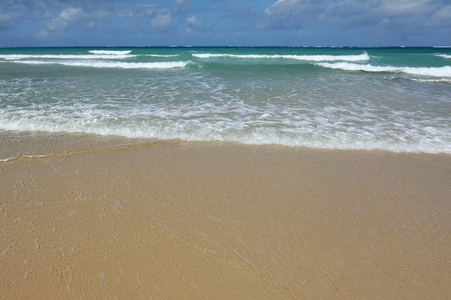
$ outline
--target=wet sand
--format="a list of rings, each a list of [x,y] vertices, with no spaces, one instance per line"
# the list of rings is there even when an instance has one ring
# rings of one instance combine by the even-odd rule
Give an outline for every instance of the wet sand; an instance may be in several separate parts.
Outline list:
[[[378,151],[329,151],[270,146],[250,146],[222,143],[192,143],[174,141],[145,143],[132,146],[86,147],[81,150],[57,151],[48,156],[18,157],[0,162],[0,298],[15,299],[134,299],[138,298],[155,299],[451,299],[451,255],[451,159],[450,155],[400,154]]]

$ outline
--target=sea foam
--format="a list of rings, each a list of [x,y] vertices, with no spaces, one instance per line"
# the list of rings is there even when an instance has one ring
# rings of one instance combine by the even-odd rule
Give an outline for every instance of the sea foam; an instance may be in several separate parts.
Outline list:
[[[131,50],[126,50],[122,51],[114,50],[90,50],[89,52],[93,54],[108,55],[124,55],[129,54],[133,51]]]
[[[266,105],[253,105],[239,99],[223,101],[215,101],[214,97],[223,98],[227,96],[225,88],[211,93],[210,100],[172,103],[168,100],[154,103],[139,103],[131,101],[119,102],[86,103],[77,100],[70,104],[40,103],[31,108],[13,109],[6,107],[0,110],[0,129],[8,130],[81,133],[121,136],[132,138],[182,139],[188,141],[212,141],[235,142],[247,144],[271,144],[329,149],[361,149],[372,150],[376,149],[401,152],[451,153],[450,134],[448,128],[443,125],[446,121],[445,117],[435,117],[427,119],[403,110],[394,111],[380,104],[372,105],[357,99],[347,103],[322,106],[306,105],[301,101],[294,103],[290,101],[278,104],[273,102]],[[146,94],[158,94],[160,99],[163,95],[152,89],[143,89]],[[211,86],[206,85],[205,91],[210,90]],[[293,94],[292,100],[300,97]],[[188,98],[196,98],[192,93]]]
[[[220,57],[225,57],[241,59],[289,59],[307,61],[312,61],[316,62],[323,61],[366,61],[370,59],[370,58],[367,52],[359,55],[265,55],[243,54],[230,54],[208,53],[194,53],[192,54],[194,57],[204,59]]]
[[[338,131],[331,132],[327,130],[331,123],[310,132],[306,131],[294,132],[275,130],[269,127],[263,128],[255,128],[251,130],[239,130],[248,126],[244,123],[236,124],[222,121],[215,123],[206,123],[195,121],[183,121],[171,122],[165,126],[154,124],[141,124],[132,122],[128,124],[105,124],[84,123],[88,120],[80,120],[72,119],[67,121],[56,124],[50,121],[41,120],[10,122],[7,127],[0,123],[0,128],[7,130],[22,130],[52,132],[85,133],[109,136],[121,136],[131,138],[146,138],[166,140],[177,139],[188,141],[208,141],[238,142],[243,144],[264,145],[274,144],[295,147],[305,147],[323,149],[340,149],[345,150],[354,149],[377,150],[385,150],[396,152],[451,153],[451,147],[441,138],[430,138],[425,135],[419,136],[410,142],[405,141],[393,142],[394,140],[377,138],[377,134],[363,131],[352,134],[342,134]],[[391,137],[399,137],[398,134]]]
[[[116,60],[136,57],[136,55],[123,54],[111,55],[82,55],[84,54],[76,55],[67,55],[61,54],[53,55],[49,54],[43,55],[11,54],[4,55],[0,55],[0,59],[9,60],[7,61],[14,60],[37,59],[50,59],[54,60],[61,59],[118,59]]]
[[[145,54],[145,56],[154,57],[160,57],[164,58],[175,57],[179,56],[178,54],[172,55],[155,54]]]
[[[28,60],[19,60],[11,62],[17,63],[36,65],[55,64],[67,66],[81,67],[102,68],[110,68],[133,69],[164,69],[183,68],[190,64],[190,61],[159,62],[135,62],[137,63],[131,62],[105,61],[99,60],[67,60],[50,61]]]
[[[451,153],[451,134],[449,130],[449,85],[432,83],[451,83],[451,67],[445,59],[434,57],[439,51],[406,59],[387,50],[330,50],[326,56],[323,50],[317,51],[265,49],[214,49],[196,48],[172,50],[158,49],[131,51],[65,49],[61,52],[29,49],[21,54],[4,54],[0,56],[0,129],[5,130],[86,133],[123,136],[133,138],[180,139],[190,141],[219,141],[252,144],[272,144],[333,149],[378,149],[399,152]],[[90,68],[117,68],[117,72],[89,72]],[[136,72],[125,69],[162,69],[154,72]],[[241,66],[236,67],[236,61],[249,63],[244,72]],[[211,68],[201,68],[211,60],[217,64]],[[291,68],[298,61],[302,61],[299,68]],[[67,72],[69,68],[81,68],[74,72]],[[387,72],[379,76],[372,73]],[[399,66],[409,62],[413,64]],[[197,66],[185,68],[191,64]]]
[[[338,69],[348,71],[354,71],[377,72],[391,72],[404,73],[412,75],[426,76],[437,77],[451,77],[451,66],[437,67],[406,67],[384,66],[376,66],[368,64],[358,64],[343,62],[338,62],[336,63],[317,63],[317,65],[322,67],[334,69]]]

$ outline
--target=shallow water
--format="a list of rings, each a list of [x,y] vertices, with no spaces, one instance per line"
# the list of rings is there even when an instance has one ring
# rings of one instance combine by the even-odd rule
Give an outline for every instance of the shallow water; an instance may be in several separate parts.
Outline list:
[[[249,144],[273,144],[333,149],[378,149],[399,152],[451,153],[451,49],[445,48],[103,48],[2,48],[0,52],[0,129],[22,131],[63,132],[121,136],[130,138],[179,139],[190,141],[232,141]]]

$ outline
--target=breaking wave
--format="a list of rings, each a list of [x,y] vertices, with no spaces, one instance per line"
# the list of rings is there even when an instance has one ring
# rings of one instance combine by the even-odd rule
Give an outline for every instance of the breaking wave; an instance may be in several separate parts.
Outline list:
[[[74,55],[54,54],[56,55],[51,54],[39,55],[17,54],[8,54],[6,55],[0,55],[0,59],[3,59],[8,61],[32,59],[50,59],[54,60],[61,59],[85,59],[83,60],[90,59],[123,59],[135,57],[135,55],[125,54],[107,55],[109,54],[99,55],[101,54],[93,55],[80,55],[72,54]]]
[[[451,66],[437,67],[405,67],[383,66],[376,66],[368,64],[358,64],[343,62],[339,62],[337,63],[317,63],[317,65],[323,67],[333,69],[338,69],[348,71],[353,71],[376,72],[389,72],[404,73],[412,75],[424,76],[439,77],[451,77]]]
[[[129,54],[133,51],[131,50],[118,51],[116,50],[90,50],[89,53],[101,55],[124,55]]]
[[[86,60],[50,61],[28,60],[18,60],[12,62],[16,63],[38,65],[51,64],[55,64],[69,66],[81,67],[102,68],[111,68],[134,69],[162,69],[183,68],[190,64],[190,61],[161,62],[120,62],[112,61],[90,60]]]
[[[155,57],[160,57],[164,58],[175,57],[180,56],[177,54],[173,55],[169,55],[155,54],[147,54],[144,56]]]
[[[192,55],[197,58],[206,59],[212,58],[223,57],[242,59],[287,59],[307,61],[313,61],[317,62],[324,61],[366,61],[370,59],[370,58],[367,52],[362,53],[364,54],[356,55],[277,55],[279,54],[271,55],[242,54],[230,54],[208,53],[193,53]]]

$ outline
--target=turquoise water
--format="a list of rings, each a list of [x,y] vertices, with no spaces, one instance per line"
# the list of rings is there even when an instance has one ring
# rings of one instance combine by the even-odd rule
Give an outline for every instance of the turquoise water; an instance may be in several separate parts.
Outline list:
[[[331,149],[378,149],[399,152],[451,153],[451,48],[242,48],[175,47],[167,48],[0,48],[0,129],[7,130],[55,132],[76,132],[135,137],[197,141],[232,141],[249,144],[274,144]]]

